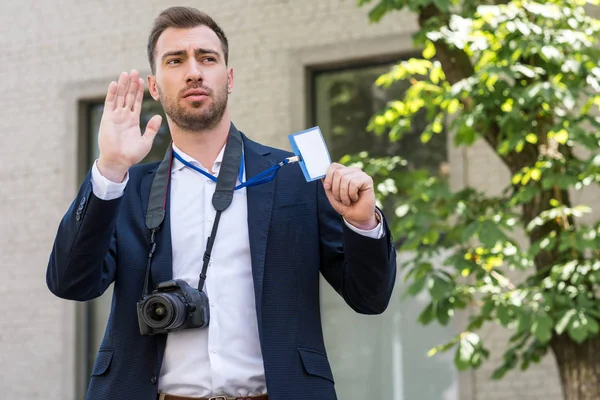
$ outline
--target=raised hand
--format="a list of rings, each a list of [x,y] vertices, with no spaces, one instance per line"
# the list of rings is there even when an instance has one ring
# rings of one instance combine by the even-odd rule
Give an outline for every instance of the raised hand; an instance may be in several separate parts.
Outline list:
[[[378,223],[375,210],[376,202],[372,178],[359,168],[349,168],[337,163],[332,163],[328,169],[325,177],[323,183],[326,195],[333,208],[351,224],[360,229],[370,230],[376,227]]]
[[[132,70],[130,74],[124,72],[120,75],[118,83],[113,81],[109,85],[98,135],[99,157],[97,166],[102,175],[113,182],[122,182],[129,168],[138,163],[149,153],[154,139],[160,127],[162,119],[160,115],[153,116],[147,125],[143,136],[140,127],[140,116],[144,91],[144,81],[139,76],[138,71]]]

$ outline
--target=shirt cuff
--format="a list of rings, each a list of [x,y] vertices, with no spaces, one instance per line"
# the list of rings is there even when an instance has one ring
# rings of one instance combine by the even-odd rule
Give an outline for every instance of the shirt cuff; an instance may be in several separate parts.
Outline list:
[[[376,227],[370,230],[364,230],[356,228],[352,225],[344,218],[344,222],[348,228],[361,235],[367,237],[374,239],[379,239],[383,237],[385,232],[383,229],[383,225],[380,221],[378,224]],[[378,215],[381,222],[383,217],[379,210],[377,208],[375,211]]]
[[[122,196],[129,179],[129,174],[127,173],[123,182],[121,183],[115,183],[102,176],[97,166],[97,159],[93,165],[91,175],[91,180],[93,192],[95,196],[102,200],[111,200],[116,199]]]

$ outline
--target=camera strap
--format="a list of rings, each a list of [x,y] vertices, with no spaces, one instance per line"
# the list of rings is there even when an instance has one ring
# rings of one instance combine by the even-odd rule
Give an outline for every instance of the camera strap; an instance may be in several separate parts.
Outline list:
[[[208,239],[203,259],[203,266],[199,277],[198,290],[202,291],[206,277],[207,270],[210,260],[212,248],[213,247],[221,214],[224,210],[228,208],[232,201],[238,175],[237,173],[242,159],[242,140],[241,135],[237,129],[232,124],[230,130],[221,165],[215,191],[212,198],[212,203],[216,213],[211,233]]]
[[[220,219],[221,213],[228,208],[233,199],[233,194],[238,176],[238,170],[242,157],[242,137],[232,123],[227,141],[216,187],[212,200],[212,204],[216,211],[215,220],[206,247],[203,259],[203,265],[197,290],[202,290],[206,278],[206,274]],[[143,293],[146,297],[149,293],[148,287],[149,283],[152,258],[156,249],[156,233],[163,223],[166,213],[167,198],[174,152],[170,143],[162,161],[159,166],[152,183],[149,198],[148,210],[146,216],[146,225],[150,231],[150,250],[147,265]]]
[[[160,228],[164,220],[166,213],[167,197],[169,188],[173,158],[177,158],[186,166],[201,173],[216,182],[216,188],[212,198],[212,204],[216,211],[215,219],[207,243],[203,259],[203,264],[199,279],[198,290],[202,291],[204,285],[218,226],[222,212],[229,207],[233,199],[234,190],[254,186],[272,181],[280,167],[286,164],[299,161],[300,157],[290,157],[277,164],[246,181],[236,186],[238,175],[241,183],[243,172],[243,145],[241,133],[231,124],[218,179],[186,161],[173,151],[172,144],[170,144],[152,182],[149,199],[148,210],[146,216],[146,225],[150,231],[150,247],[143,292],[144,297],[149,294],[148,288],[150,275],[152,257],[156,249],[156,233]]]

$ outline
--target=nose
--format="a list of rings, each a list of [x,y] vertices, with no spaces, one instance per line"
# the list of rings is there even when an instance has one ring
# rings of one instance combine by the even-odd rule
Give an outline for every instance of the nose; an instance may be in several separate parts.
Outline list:
[[[203,81],[203,74],[201,68],[199,68],[199,64],[198,63],[195,59],[191,59],[188,63],[188,66],[186,74],[186,82],[188,83],[196,81],[201,82]]]

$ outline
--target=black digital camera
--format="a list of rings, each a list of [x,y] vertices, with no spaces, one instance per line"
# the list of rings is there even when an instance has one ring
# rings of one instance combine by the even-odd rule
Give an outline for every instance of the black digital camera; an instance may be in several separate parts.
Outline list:
[[[160,283],[152,293],[142,298],[137,304],[138,323],[141,335],[154,335],[187,329],[207,327],[209,323],[209,303],[207,295],[202,291],[192,287],[183,280],[177,279]]]

